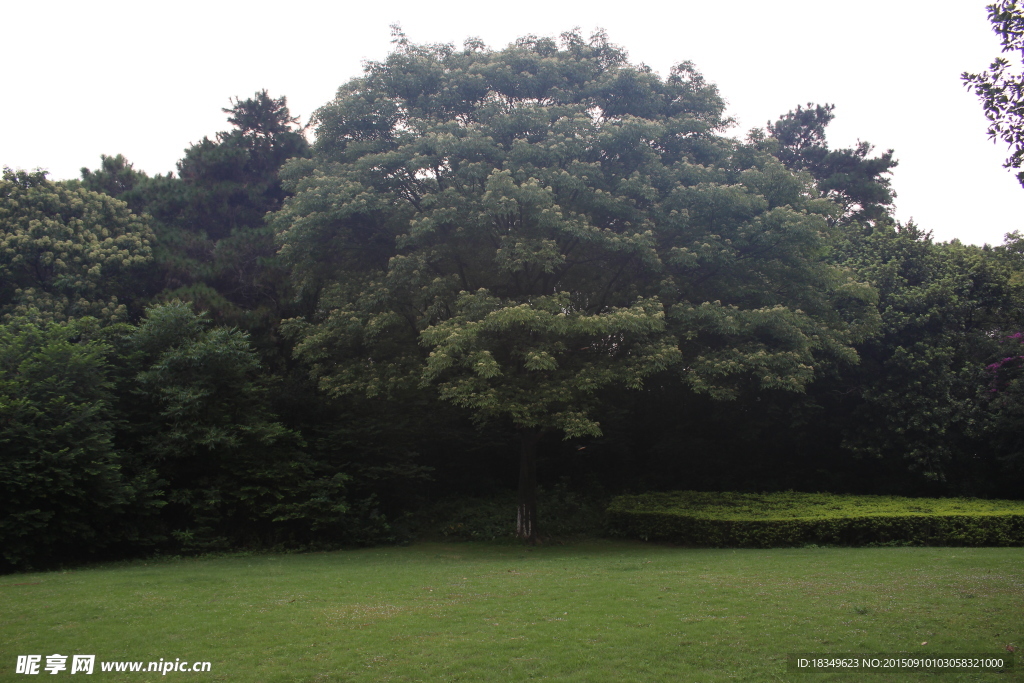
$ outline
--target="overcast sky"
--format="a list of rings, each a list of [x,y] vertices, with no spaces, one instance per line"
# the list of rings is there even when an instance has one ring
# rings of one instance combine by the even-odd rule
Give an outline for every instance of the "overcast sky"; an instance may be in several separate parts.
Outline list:
[[[828,130],[831,147],[845,147],[867,139],[881,151],[892,148],[900,164],[893,175],[898,219],[914,221],[941,240],[1001,244],[1004,232],[1023,229],[1024,190],[1003,166],[1006,146],[989,142],[979,100],[960,83],[961,71],[983,71],[1000,50],[987,18],[984,0],[949,0],[941,4],[912,0],[861,0],[855,3],[814,0],[735,0],[729,3],[693,2],[518,0],[511,2],[242,2],[183,0],[175,3],[117,2],[113,0],[29,2],[4,0],[0,36],[6,63],[0,93],[0,166],[47,169],[54,179],[77,177],[82,166],[98,167],[101,154],[122,154],[149,174],[171,172],[188,145],[229,127],[221,110],[232,96],[246,97],[265,87],[272,96],[287,95],[290,110],[304,121],[346,81],[360,74],[364,60],[382,60],[391,48],[389,25],[398,22],[412,42],[461,42],[474,35],[497,49],[525,34],[555,36],[578,25],[586,35],[599,26],[637,62],[644,62],[664,76],[674,63],[690,59],[726,98],[740,136],[802,103],[834,103],[836,118]]]

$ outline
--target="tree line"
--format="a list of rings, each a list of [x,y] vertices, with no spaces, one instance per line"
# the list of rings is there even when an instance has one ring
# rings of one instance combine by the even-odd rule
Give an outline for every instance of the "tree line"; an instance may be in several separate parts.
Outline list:
[[[731,137],[723,98],[691,63],[680,63],[664,78],[629,58],[605,36],[526,37],[499,51],[471,39],[462,47],[413,44],[396,31],[393,53],[347,83],[312,117],[316,142],[310,144],[282,98],[260,92],[225,109],[231,129],[188,147],[174,174],[148,176],[118,154],[72,181],[51,182],[43,173],[5,170],[0,186],[0,543],[7,568],[148,552],[193,552],[241,547],[322,547],[393,540],[396,520],[437,498],[519,489],[516,534],[531,542],[544,533],[535,511],[537,482],[605,492],[681,489],[745,491],[787,490],[1016,497],[1024,480],[1022,400],[1024,237],[1013,232],[997,247],[935,242],[924,228],[892,218],[894,152],[876,154],[869,143],[833,150],[825,137],[833,106],[801,105],[741,140]]]

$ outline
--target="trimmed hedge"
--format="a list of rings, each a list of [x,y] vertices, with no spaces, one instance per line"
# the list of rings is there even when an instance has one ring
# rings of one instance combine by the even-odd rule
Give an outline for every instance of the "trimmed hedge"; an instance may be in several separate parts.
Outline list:
[[[795,493],[791,492],[762,494],[720,493],[683,491],[619,496],[608,507],[608,523],[612,534],[648,540],[661,540],[708,547],[781,547],[813,544],[850,546],[876,544],[971,546],[1024,546],[1024,501],[951,498],[947,499]]]

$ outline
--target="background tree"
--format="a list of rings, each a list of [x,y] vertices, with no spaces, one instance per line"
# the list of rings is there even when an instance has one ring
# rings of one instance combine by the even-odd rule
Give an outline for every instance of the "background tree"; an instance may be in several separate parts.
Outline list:
[[[992,471],[1006,487],[1019,487],[1024,477],[1024,378],[1024,299],[1024,239],[1018,231],[1007,235],[1004,244],[991,250],[1008,272],[1007,294],[1011,301],[1009,309],[1017,315],[1006,315],[1002,325],[993,327],[989,335],[992,349],[980,389],[979,414],[977,436],[988,459],[998,464]]]
[[[87,319],[38,325],[25,319],[16,319],[0,326],[0,567],[20,568],[106,556],[114,547],[132,544],[135,553],[154,544],[139,524],[155,515],[161,503],[155,494],[151,472],[130,468],[124,452],[115,446],[117,421],[115,390],[110,361],[114,349],[97,334],[97,320]]]
[[[986,367],[988,384],[982,394],[985,413],[984,435],[996,461],[1001,465],[999,474],[1009,475],[1009,483],[1018,485],[1024,474],[1024,371],[1024,332],[1014,332],[1004,336],[996,359]]]
[[[141,266],[151,260],[150,242],[153,236],[146,220],[132,213],[124,203],[109,196],[88,190],[73,183],[53,183],[43,173],[5,170],[0,185],[0,316],[7,320],[14,316],[27,316],[35,320],[65,320],[89,315],[107,322],[126,319],[129,304],[136,305],[132,278]]]
[[[312,457],[299,435],[282,424],[273,411],[261,364],[245,333],[236,329],[214,326],[185,303],[173,302],[148,309],[143,323],[123,340],[126,363],[134,371],[122,400],[130,428],[124,440],[152,466],[167,487],[167,507],[161,515],[171,535],[187,550],[279,543],[307,543],[316,538],[323,542],[345,540],[350,520],[346,515],[345,474]]]
[[[598,33],[588,41],[571,32],[560,41],[529,36],[497,53],[472,40],[460,51],[449,45],[412,45],[399,33],[396,52],[341,88],[335,100],[316,113],[317,139],[313,159],[292,161],[283,173],[294,196],[274,218],[285,258],[301,291],[319,298],[318,314],[292,323],[300,354],[327,393],[397,394],[417,385],[435,387],[442,398],[469,409],[478,420],[509,420],[522,440],[518,535],[536,538],[533,492],[537,440],[548,429],[576,439],[602,433],[593,413],[611,386],[638,388],[655,376],[673,373],[693,391],[724,399],[763,389],[803,390],[819,361],[854,362],[849,344],[874,324],[869,292],[824,261],[828,220],[838,209],[767,153],[724,137],[723,101],[690,64],[680,64],[665,78],[629,63],[624,52]]]
[[[151,178],[136,170],[121,156],[103,157],[100,170],[81,169],[84,186],[124,199],[135,211],[146,211],[152,216],[156,235],[154,268],[145,287],[149,296],[162,301],[188,299],[223,323],[243,325],[263,341],[276,323],[287,297],[283,291],[288,279],[276,265],[273,235],[264,225],[264,215],[279,208],[285,195],[277,171],[287,158],[308,155],[309,146],[287,108],[285,97],[273,98],[264,90],[245,100],[235,99],[224,111],[235,128],[190,146],[178,166],[178,177],[158,176]]]
[[[144,172],[135,170],[133,166],[123,155],[119,154],[114,156],[101,155],[101,167],[95,171],[82,167],[81,172],[83,186],[92,191],[101,193],[125,201],[133,212],[141,214],[146,209],[146,203],[139,195],[138,190],[150,180],[148,175]]]
[[[307,154],[308,144],[301,133],[292,128],[298,123],[286,107],[286,98],[271,98],[265,90],[246,100],[234,99],[232,107],[223,109],[235,129],[218,133],[214,141],[207,138],[189,148],[178,165],[179,174],[189,194],[181,219],[188,229],[205,235],[208,239],[219,242],[239,230],[251,231],[262,227],[265,214],[278,208],[286,195],[277,176],[278,170],[287,159]]]
[[[751,131],[751,141],[774,154],[788,168],[795,171],[806,171],[814,178],[819,191],[843,209],[833,220],[843,225],[874,224],[888,217],[895,195],[891,188],[888,176],[897,164],[890,149],[879,157],[868,157],[874,146],[860,140],[855,148],[831,150],[826,141],[825,127],[834,119],[834,104],[818,105],[809,102],[806,108],[799,106],[768,125],[766,134],[758,130]]]
[[[1021,319],[1009,286],[1010,272],[990,250],[954,242],[935,244],[929,234],[912,225],[878,226],[868,235],[852,233],[844,248],[846,265],[856,269],[878,289],[883,325],[879,336],[861,345],[862,366],[848,372],[850,386],[861,399],[843,418],[846,446],[858,454],[901,460],[912,470],[944,483],[959,488],[958,493],[985,494],[985,483],[968,471],[979,446],[974,440],[978,394],[986,380],[982,368],[995,350],[995,341]]]
[[[979,74],[963,73],[961,77],[966,87],[977,94],[989,121],[988,134],[991,139],[1001,138],[1012,150],[1003,167],[1019,169],[1024,161],[1024,74],[1015,74],[1009,61],[999,56],[993,61],[988,70]],[[1024,13],[1015,0],[1002,0],[986,7],[995,33],[1000,36],[1003,52],[1020,52],[1024,67]],[[1024,172],[1018,172],[1017,179],[1024,186]]]
[[[278,179],[278,167],[291,155],[308,155],[308,146],[282,98],[270,98],[265,91],[245,100],[234,100],[226,112],[233,128],[188,148],[175,175],[149,177],[120,156],[103,156],[100,169],[82,171],[82,185],[116,196],[137,211],[151,214],[156,235],[154,264],[135,284],[149,301],[168,302],[185,298],[205,314],[204,329],[216,323],[239,326],[248,333],[247,352],[257,351],[262,365],[257,374],[274,389],[263,394],[258,408],[289,429],[291,447],[254,443],[243,462],[237,452],[217,450],[214,455],[162,459],[161,474],[172,482],[172,495],[195,496],[197,477],[173,474],[199,461],[209,466],[203,477],[219,502],[206,512],[174,502],[162,515],[172,531],[192,527],[192,541],[198,548],[202,543],[309,542],[312,526],[322,542],[364,542],[387,535],[380,514],[398,515],[422,489],[426,469],[415,458],[450,440],[438,438],[438,430],[452,432],[454,441],[464,445],[473,429],[440,425],[434,406],[382,407],[357,401],[325,401],[305,375],[295,370],[286,341],[277,335],[277,319],[292,306],[284,270],[278,266],[272,237],[262,219],[286,195]],[[327,506],[317,512],[315,505],[301,515],[321,515],[318,522],[299,516],[286,523],[273,522],[268,500],[281,496],[292,505],[309,491],[301,481],[284,472],[259,503],[241,507],[226,474],[229,462],[238,468],[238,482],[254,475],[256,463],[279,462],[287,450],[310,482],[339,477],[336,487],[311,497]],[[132,452],[148,453],[148,446],[137,442],[148,423],[157,442],[166,436],[158,402],[132,397],[124,403],[134,426]],[[328,508],[342,499],[348,508],[342,525]],[[120,384],[130,388],[142,366],[137,366]],[[191,385],[195,378],[170,377],[172,386]],[[295,450],[296,432],[303,434],[307,444]],[[341,499],[342,479],[349,488]]]

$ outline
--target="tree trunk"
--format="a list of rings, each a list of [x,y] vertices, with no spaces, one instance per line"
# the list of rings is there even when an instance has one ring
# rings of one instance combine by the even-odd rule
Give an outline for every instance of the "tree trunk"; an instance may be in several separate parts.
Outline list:
[[[521,441],[521,453],[516,532],[518,538],[532,544],[537,543],[536,476],[536,451],[541,431],[537,429],[524,429],[520,431]]]

